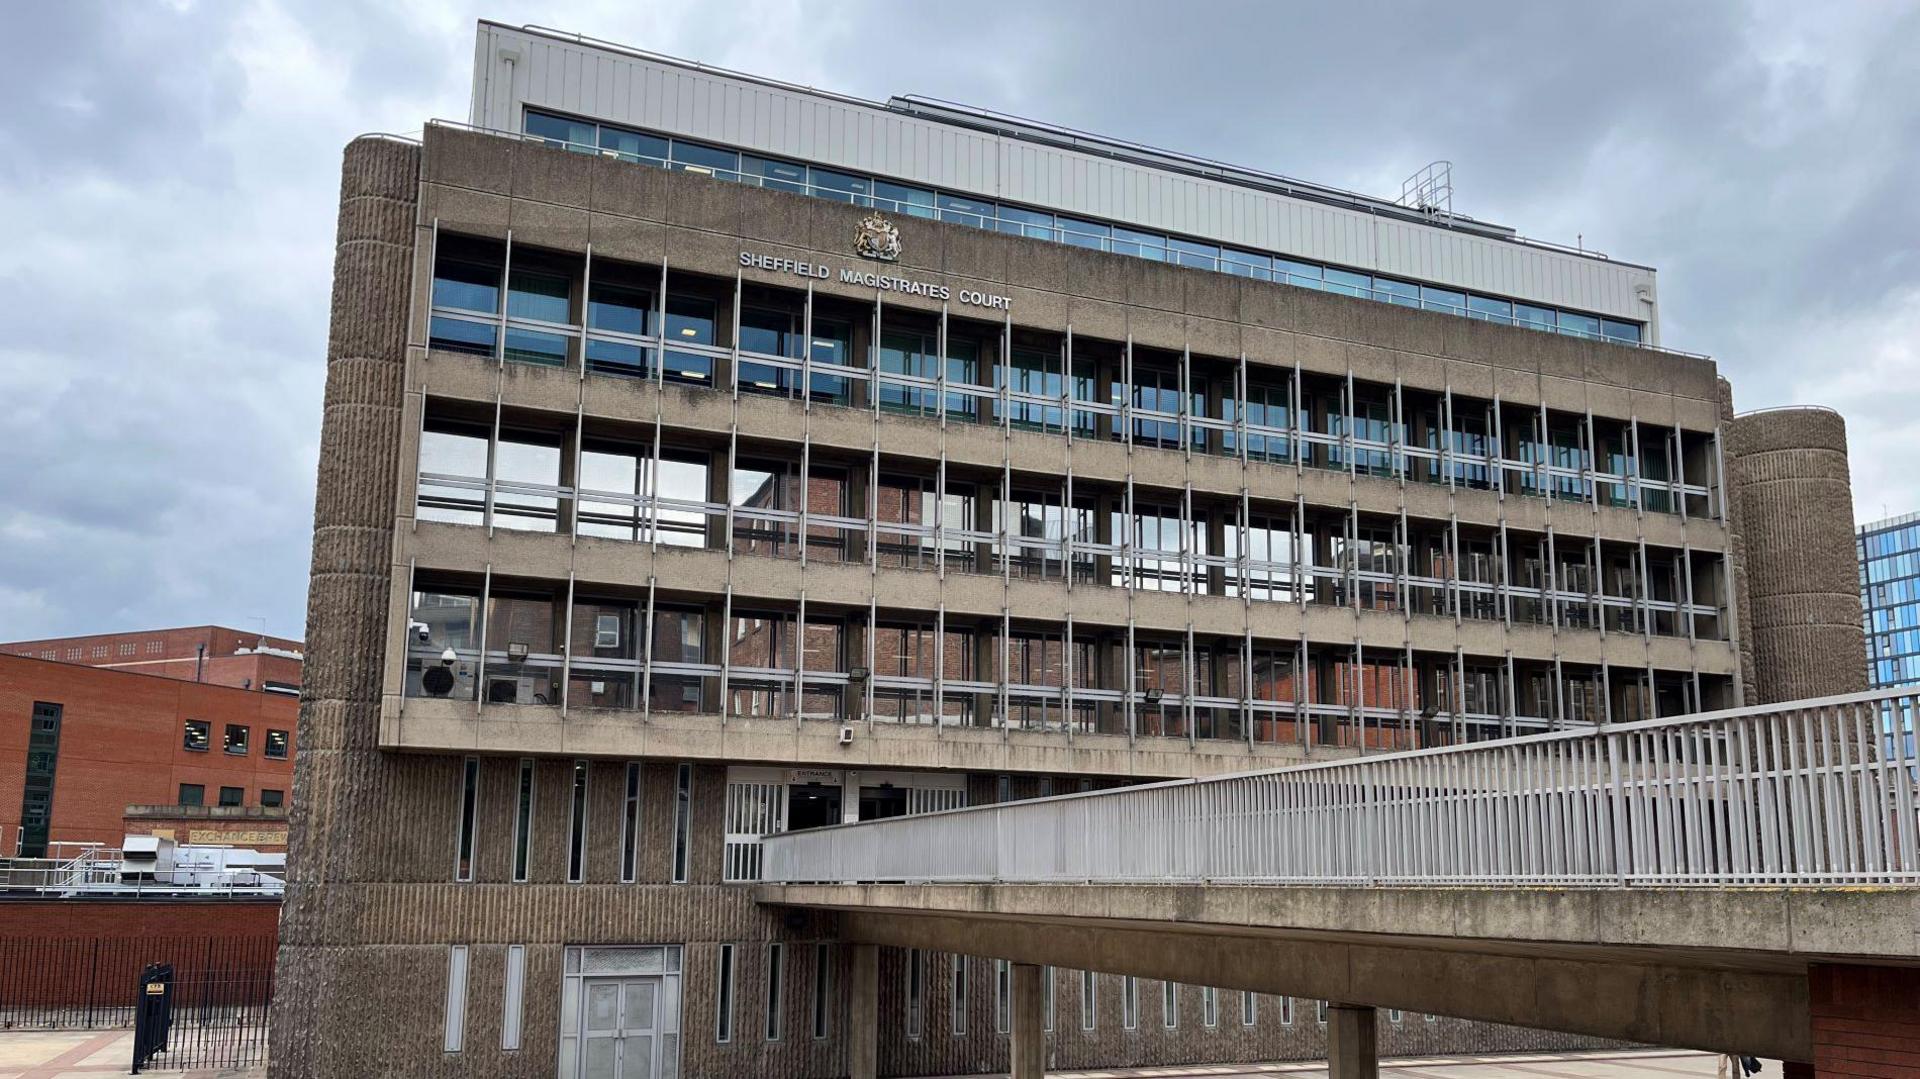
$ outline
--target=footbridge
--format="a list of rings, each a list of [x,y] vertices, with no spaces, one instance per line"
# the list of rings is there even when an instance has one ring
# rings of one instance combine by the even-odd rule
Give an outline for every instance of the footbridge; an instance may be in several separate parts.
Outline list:
[[[836,911],[842,937],[856,945],[854,1016],[873,1012],[876,946],[912,947],[988,956],[1012,962],[1014,1076],[1041,1075],[1046,1061],[1037,990],[1042,964],[1329,1001],[1333,1074],[1372,1075],[1374,1008],[1402,1009],[1666,1045],[1782,1058],[1804,1074],[1917,1074],[1920,1067],[1920,768],[1915,735],[1920,695],[1882,691],[1211,778],[1137,786],[790,833],[767,838],[761,903]],[[853,1075],[871,1074],[871,1029],[855,1040]],[[1878,1072],[1845,1067],[1871,1057]]]

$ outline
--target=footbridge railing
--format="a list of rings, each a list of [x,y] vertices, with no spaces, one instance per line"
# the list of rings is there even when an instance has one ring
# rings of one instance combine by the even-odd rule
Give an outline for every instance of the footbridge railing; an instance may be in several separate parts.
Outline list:
[[[1503,885],[1920,885],[1920,763],[1915,746],[1920,687],[1724,711],[1197,780],[1167,782],[788,833],[765,839],[764,880],[771,882],[1132,882],[1203,881],[1290,884]]]

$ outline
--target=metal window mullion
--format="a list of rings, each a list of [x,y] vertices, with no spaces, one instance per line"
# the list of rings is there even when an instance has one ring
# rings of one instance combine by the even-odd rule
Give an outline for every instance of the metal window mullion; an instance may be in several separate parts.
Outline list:
[[[1009,658],[1011,631],[1010,607],[1002,605],[998,656],[998,671],[997,700],[1003,741],[1007,739],[1011,726],[1009,683]],[[1041,646],[1044,652],[1045,640],[1043,633]],[[1046,711],[1043,704],[1042,715]]]
[[[1500,395],[1496,390],[1491,407],[1493,444],[1488,455],[1490,471],[1492,472],[1493,488],[1499,501],[1504,501],[1506,496],[1504,428]],[[1504,509],[1501,517],[1504,521]]]
[[[1183,712],[1190,747],[1196,744],[1195,711],[1193,699],[1196,689],[1195,666],[1197,662],[1192,621],[1188,621],[1184,641],[1183,672],[1184,676],[1183,693]]]
[[[567,585],[566,618],[563,631],[562,674],[560,700],[560,715],[563,720],[568,715],[568,704],[571,676],[572,645],[576,583],[574,571],[570,568]]]
[[[666,258],[663,254],[659,280],[659,293],[656,306],[658,321],[654,328],[654,334],[657,344],[655,351],[653,377],[657,389],[663,387],[666,362],[666,313],[668,278],[668,268]]]
[[[656,577],[650,573],[647,584],[646,623],[644,632],[645,650],[639,673],[641,694],[640,708],[643,722],[651,720],[651,698],[652,674],[656,645]]]
[[[795,671],[793,681],[793,714],[797,728],[804,718],[804,678],[806,666],[805,659],[805,637],[807,622],[807,593],[804,587],[799,592],[793,645]]]
[[[496,311],[497,319],[497,336],[495,354],[496,366],[503,370],[507,324],[507,313],[511,288],[511,267],[513,252],[513,232],[511,228],[506,230],[500,292]]]
[[[1176,422],[1184,458],[1190,463],[1192,455],[1192,436],[1193,427],[1191,411],[1191,354],[1190,345],[1184,345],[1179,375],[1180,399]]]
[[[483,507],[487,539],[493,538],[496,501],[498,448],[501,430],[503,386],[499,383],[503,375],[496,375],[496,382],[492,425],[487,445],[485,502]]]
[[[1630,444],[1632,448],[1632,458],[1629,471],[1631,476],[1630,486],[1631,500],[1637,515],[1644,515],[1644,507],[1642,485],[1642,451],[1637,414],[1629,418]]]
[[[732,618],[733,587],[730,573],[723,595],[723,613],[720,637],[720,657],[721,663],[719,713],[719,721],[724,727],[731,707],[731,646],[733,635]]]
[[[1074,663],[1075,647],[1073,617],[1070,606],[1065,616],[1062,693],[1063,715],[1066,724],[1067,740],[1071,744],[1077,726],[1073,698],[1077,674]]]
[[[492,573],[490,561],[485,564],[483,575],[483,583],[479,616],[479,645],[475,679],[476,691],[475,696],[476,716],[483,710],[485,703],[486,672]]]
[[[815,292],[813,280],[809,278],[803,304],[801,355],[801,371],[802,375],[801,396],[804,412],[811,416],[813,364],[813,333],[815,302]]]
[[[586,355],[588,340],[591,332],[589,315],[591,302],[591,289],[592,269],[594,260],[592,244],[590,240],[585,247],[581,296],[582,301],[579,338],[578,375],[579,380],[584,381],[586,373],[587,361]]]

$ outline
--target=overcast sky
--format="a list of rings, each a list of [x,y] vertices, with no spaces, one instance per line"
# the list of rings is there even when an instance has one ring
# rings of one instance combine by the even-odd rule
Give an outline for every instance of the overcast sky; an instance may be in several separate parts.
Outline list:
[[[1659,268],[1664,343],[1713,355],[1735,384],[1739,408],[1822,402],[1847,415],[1859,519],[1920,509],[1920,3],[1647,3],[1243,3],[829,0],[738,6],[714,0],[531,4],[312,2],[39,3],[10,8],[14,46],[0,77],[0,379],[0,639],[215,622],[302,635],[340,148],[361,131],[417,133],[427,117],[465,120],[476,17],[540,24],[873,99],[906,92],[937,96],[1368,192],[1394,196],[1403,177],[1435,158],[1453,161],[1456,210]]]

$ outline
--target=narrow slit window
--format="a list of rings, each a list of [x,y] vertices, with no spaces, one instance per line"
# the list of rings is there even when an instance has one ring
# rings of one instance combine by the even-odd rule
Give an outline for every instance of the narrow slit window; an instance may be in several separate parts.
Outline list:
[[[469,882],[473,880],[473,865],[477,816],[477,799],[479,768],[478,757],[466,757],[463,763],[459,831],[457,844],[456,881]]]
[[[1081,971],[1080,1009],[1082,1029],[1088,1031],[1096,1030],[1096,986],[1094,973],[1090,971]]]
[[[506,955],[502,1027],[502,1050],[518,1050],[521,1046],[521,1035],[523,1015],[525,964],[525,945],[509,945]]]
[[[459,1052],[463,1049],[468,965],[468,947],[464,945],[451,945],[450,949],[445,1004],[443,1050],[449,1053]]]
[[[1213,987],[1202,987],[1202,1011],[1203,1025],[1210,1028],[1218,1026],[1218,990]]]
[[[765,1037],[767,1041],[780,1041],[783,1033],[783,1013],[784,945],[776,942],[768,944],[767,969],[767,990],[765,1024]]]
[[[1241,995],[1241,1021],[1244,1026],[1253,1026],[1257,1024],[1257,997],[1255,993],[1243,991]]]
[[[1175,1029],[1178,1024],[1178,984],[1170,980],[1163,983],[1163,1026],[1168,1029]]]
[[[622,818],[621,863],[621,881],[629,883],[637,880],[637,865],[639,838],[641,831],[641,765],[638,761],[626,764],[625,789]]]
[[[921,949],[910,949],[908,953],[906,1007],[906,1037],[914,1039],[920,1038],[922,1029],[923,998],[924,988],[924,959]]]
[[[1053,967],[1047,966],[1042,969],[1044,1003],[1044,1031],[1050,1033],[1054,1030],[1055,1018],[1055,972]]]
[[[823,1039],[829,1036],[829,1002],[831,994],[831,945],[819,942],[815,947],[815,960],[812,1023],[812,1034],[815,1039]]]
[[[1010,963],[1005,960],[994,960],[994,992],[995,1028],[997,1033],[1008,1033],[1010,1029]]]
[[[1130,1030],[1136,1029],[1138,1024],[1138,985],[1136,977],[1128,976],[1123,979],[1122,1016],[1123,1029]]]
[[[967,1034],[967,984],[966,956],[952,955],[951,987],[952,1033],[958,1037]]]
[[[576,759],[573,766],[570,810],[568,882],[577,883],[583,880],[586,846],[589,768],[589,761]]]
[[[675,801],[673,871],[672,883],[686,883],[689,878],[689,854],[691,815],[691,794],[693,771],[691,763],[682,762],[677,767]]]
[[[733,986],[734,978],[734,944],[721,944],[718,952],[716,979],[716,1043],[729,1043],[732,1039]]]
[[[528,869],[534,793],[534,761],[530,758],[522,758],[520,763],[515,824],[513,881],[524,882],[528,880]]]

